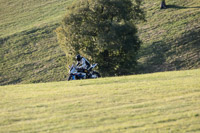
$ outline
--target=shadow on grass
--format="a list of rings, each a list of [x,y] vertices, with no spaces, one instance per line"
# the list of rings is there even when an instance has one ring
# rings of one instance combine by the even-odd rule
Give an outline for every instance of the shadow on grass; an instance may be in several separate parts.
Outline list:
[[[200,6],[192,7],[187,7],[175,5],[167,5],[167,8],[170,8],[181,9],[194,8],[200,8]]]
[[[138,64],[138,73],[148,73],[166,71],[189,69],[191,69],[200,68],[200,33],[199,35],[200,29],[194,29],[194,30],[182,36],[181,37],[166,43],[167,42],[161,41],[153,42],[150,46],[143,48],[140,53],[140,57],[142,57],[144,61],[140,64]]]
[[[200,27],[198,30],[198,28],[196,29],[192,29],[194,30],[188,33],[186,33],[181,37],[176,39],[175,41],[171,42],[171,48],[169,52],[168,50],[167,56],[170,57],[171,57],[170,62],[170,66],[171,68],[176,70],[189,69],[193,69],[200,68],[200,36],[199,31],[200,33]]]
[[[149,46],[141,50],[141,56],[145,58],[145,60],[143,64],[139,64],[139,67],[138,72],[141,73],[150,73],[154,72],[163,71],[160,69],[162,69],[161,65],[165,62],[166,58],[166,53],[170,48],[169,44],[168,46],[164,41],[156,41],[158,42],[154,42]]]

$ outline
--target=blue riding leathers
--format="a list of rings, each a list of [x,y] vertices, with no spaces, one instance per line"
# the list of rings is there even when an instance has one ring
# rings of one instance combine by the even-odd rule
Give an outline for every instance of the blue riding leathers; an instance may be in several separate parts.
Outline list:
[[[80,61],[78,61],[77,65],[77,69],[84,69],[82,70],[87,69],[90,67],[90,64],[88,60],[83,57],[82,57]]]

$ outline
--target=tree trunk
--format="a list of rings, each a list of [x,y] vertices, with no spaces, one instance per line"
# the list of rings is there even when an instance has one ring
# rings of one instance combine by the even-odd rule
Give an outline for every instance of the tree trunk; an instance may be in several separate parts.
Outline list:
[[[166,9],[167,7],[165,1],[166,0],[162,0],[161,3],[161,9]]]

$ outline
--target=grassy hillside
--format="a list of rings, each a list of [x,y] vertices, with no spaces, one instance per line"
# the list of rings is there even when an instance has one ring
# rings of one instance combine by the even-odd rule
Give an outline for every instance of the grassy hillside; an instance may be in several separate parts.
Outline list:
[[[144,8],[146,11],[147,22],[139,24],[139,33],[140,37],[143,42],[143,45],[140,53],[139,60],[140,64],[139,69],[142,72],[140,73],[161,71],[178,70],[200,68],[200,8],[200,4],[199,0],[167,0],[168,9],[160,10],[160,1],[150,0],[145,0],[143,9]]]
[[[196,70],[160,73],[130,76],[107,78],[92,80],[85,80],[79,81],[32,84],[3,86],[0,87],[0,133],[17,132],[38,132],[36,133],[42,132],[61,133],[65,132],[76,133],[82,132],[87,133],[103,133],[148,132],[200,132],[200,80],[200,69]]]
[[[65,56],[58,45],[54,31],[57,27],[65,13],[66,8],[73,0],[34,0],[27,1],[19,0],[6,1],[8,0],[0,0],[0,31],[1,29],[0,38],[0,85],[22,83],[31,83],[40,82],[55,81],[64,80],[67,74],[66,67],[66,61]]]
[[[66,80],[67,73],[66,68],[66,59],[64,54],[58,45],[54,31],[59,24],[65,13],[66,7],[70,5],[73,0],[31,0],[27,1],[21,0],[14,0],[10,1],[4,0],[0,0],[0,70],[0,85],[23,83],[29,83],[42,82]],[[144,5],[143,7],[147,14],[147,22],[138,24],[140,38],[143,42],[138,61],[139,60],[138,73],[145,73],[161,71],[200,68],[200,43],[200,34],[199,36],[200,28],[200,5],[199,0],[168,0],[167,4],[171,7],[165,10],[160,10],[160,1],[150,0],[144,0]]]
[[[54,23],[58,23],[61,19],[66,11],[66,8],[68,4],[69,4],[74,0],[31,0],[27,1],[21,0],[14,0],[10,1],[6,0],[0,0],[0,32],[1,30],[0,36],[6,36],[23,31],[32,29],[33,28],[48,25]]]

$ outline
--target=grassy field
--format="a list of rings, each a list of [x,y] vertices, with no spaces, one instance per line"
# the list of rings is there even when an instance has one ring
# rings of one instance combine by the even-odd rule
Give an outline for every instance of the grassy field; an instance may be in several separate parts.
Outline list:
[[[81,133],[105,133],[146,132],[200,132],[200,80],[200,69],[195,70],[167,72],[151,74],[105,78],[93,80],[83,80],[79,81],[32,84],[1,86],[0,89],[0,133],[21,132],[31,133],[48,132],[60,133],[65,132],[76,133],[80,132]]]
[[[0,36],[4,36],[3,37],[11,35],[37,27],[54,24],[54,23],[58,23],[62,18],[66,11],[67,6],[69,3],[70,5],[73,0],[33,0],[26,1],[22,0],[14,0],[10,1],[6,0],[0,0],[1,3],[0,8],[0,32],[1,30]]]
[[[200,24],[200,4],[199,0],[168,0],[166,1],[168,8],[164,10],[160,10],[160,0],[154,1],[156,0],[144,0],[144,4],[143,7],[146,12],[146,17],[147,21],[138,25],[139,31],[139,35],[143,43],[140,53],[139,57],[140,69],[141,73],[174,70],[184,70],[189,69],[200,68]]]
[[[0,78],[0,85],[24,83],[35,83],[42,82],[61,81],[66,80],[67,75],[66,58],[57,41],[55,32],[54,31],[58,26],[65,14],[66,7],[70,5],[73,0],[29,0],[27,1],[23,0],[0,0]],[[172,70],[183,70],[200,68],[200,44],[199,46],[200,38],[200,5],[199,0],[166,0],[169,8],[165,10],[160,10],[160,0],[144,0],[144,4],[143,7],[146,12],[146,16],[147,22],[138,24],[138,30],[140,38],[143,42],[138,59],[139,64],[137,73],[147,73]]]
[[[59,47],[57,42],[56,35],[54,32],[64,15],[66,11],[67,6],[71,4],[72,0],[31,0],[27,1],[21,0],[14,0],[10,1],[4,0],[0,0],[0,40],[0,85],[10,84],[25,83],[45,82],[52,81],[57,81],[64,80],[67,74],[66,67],[66,59],[64,54]]]

